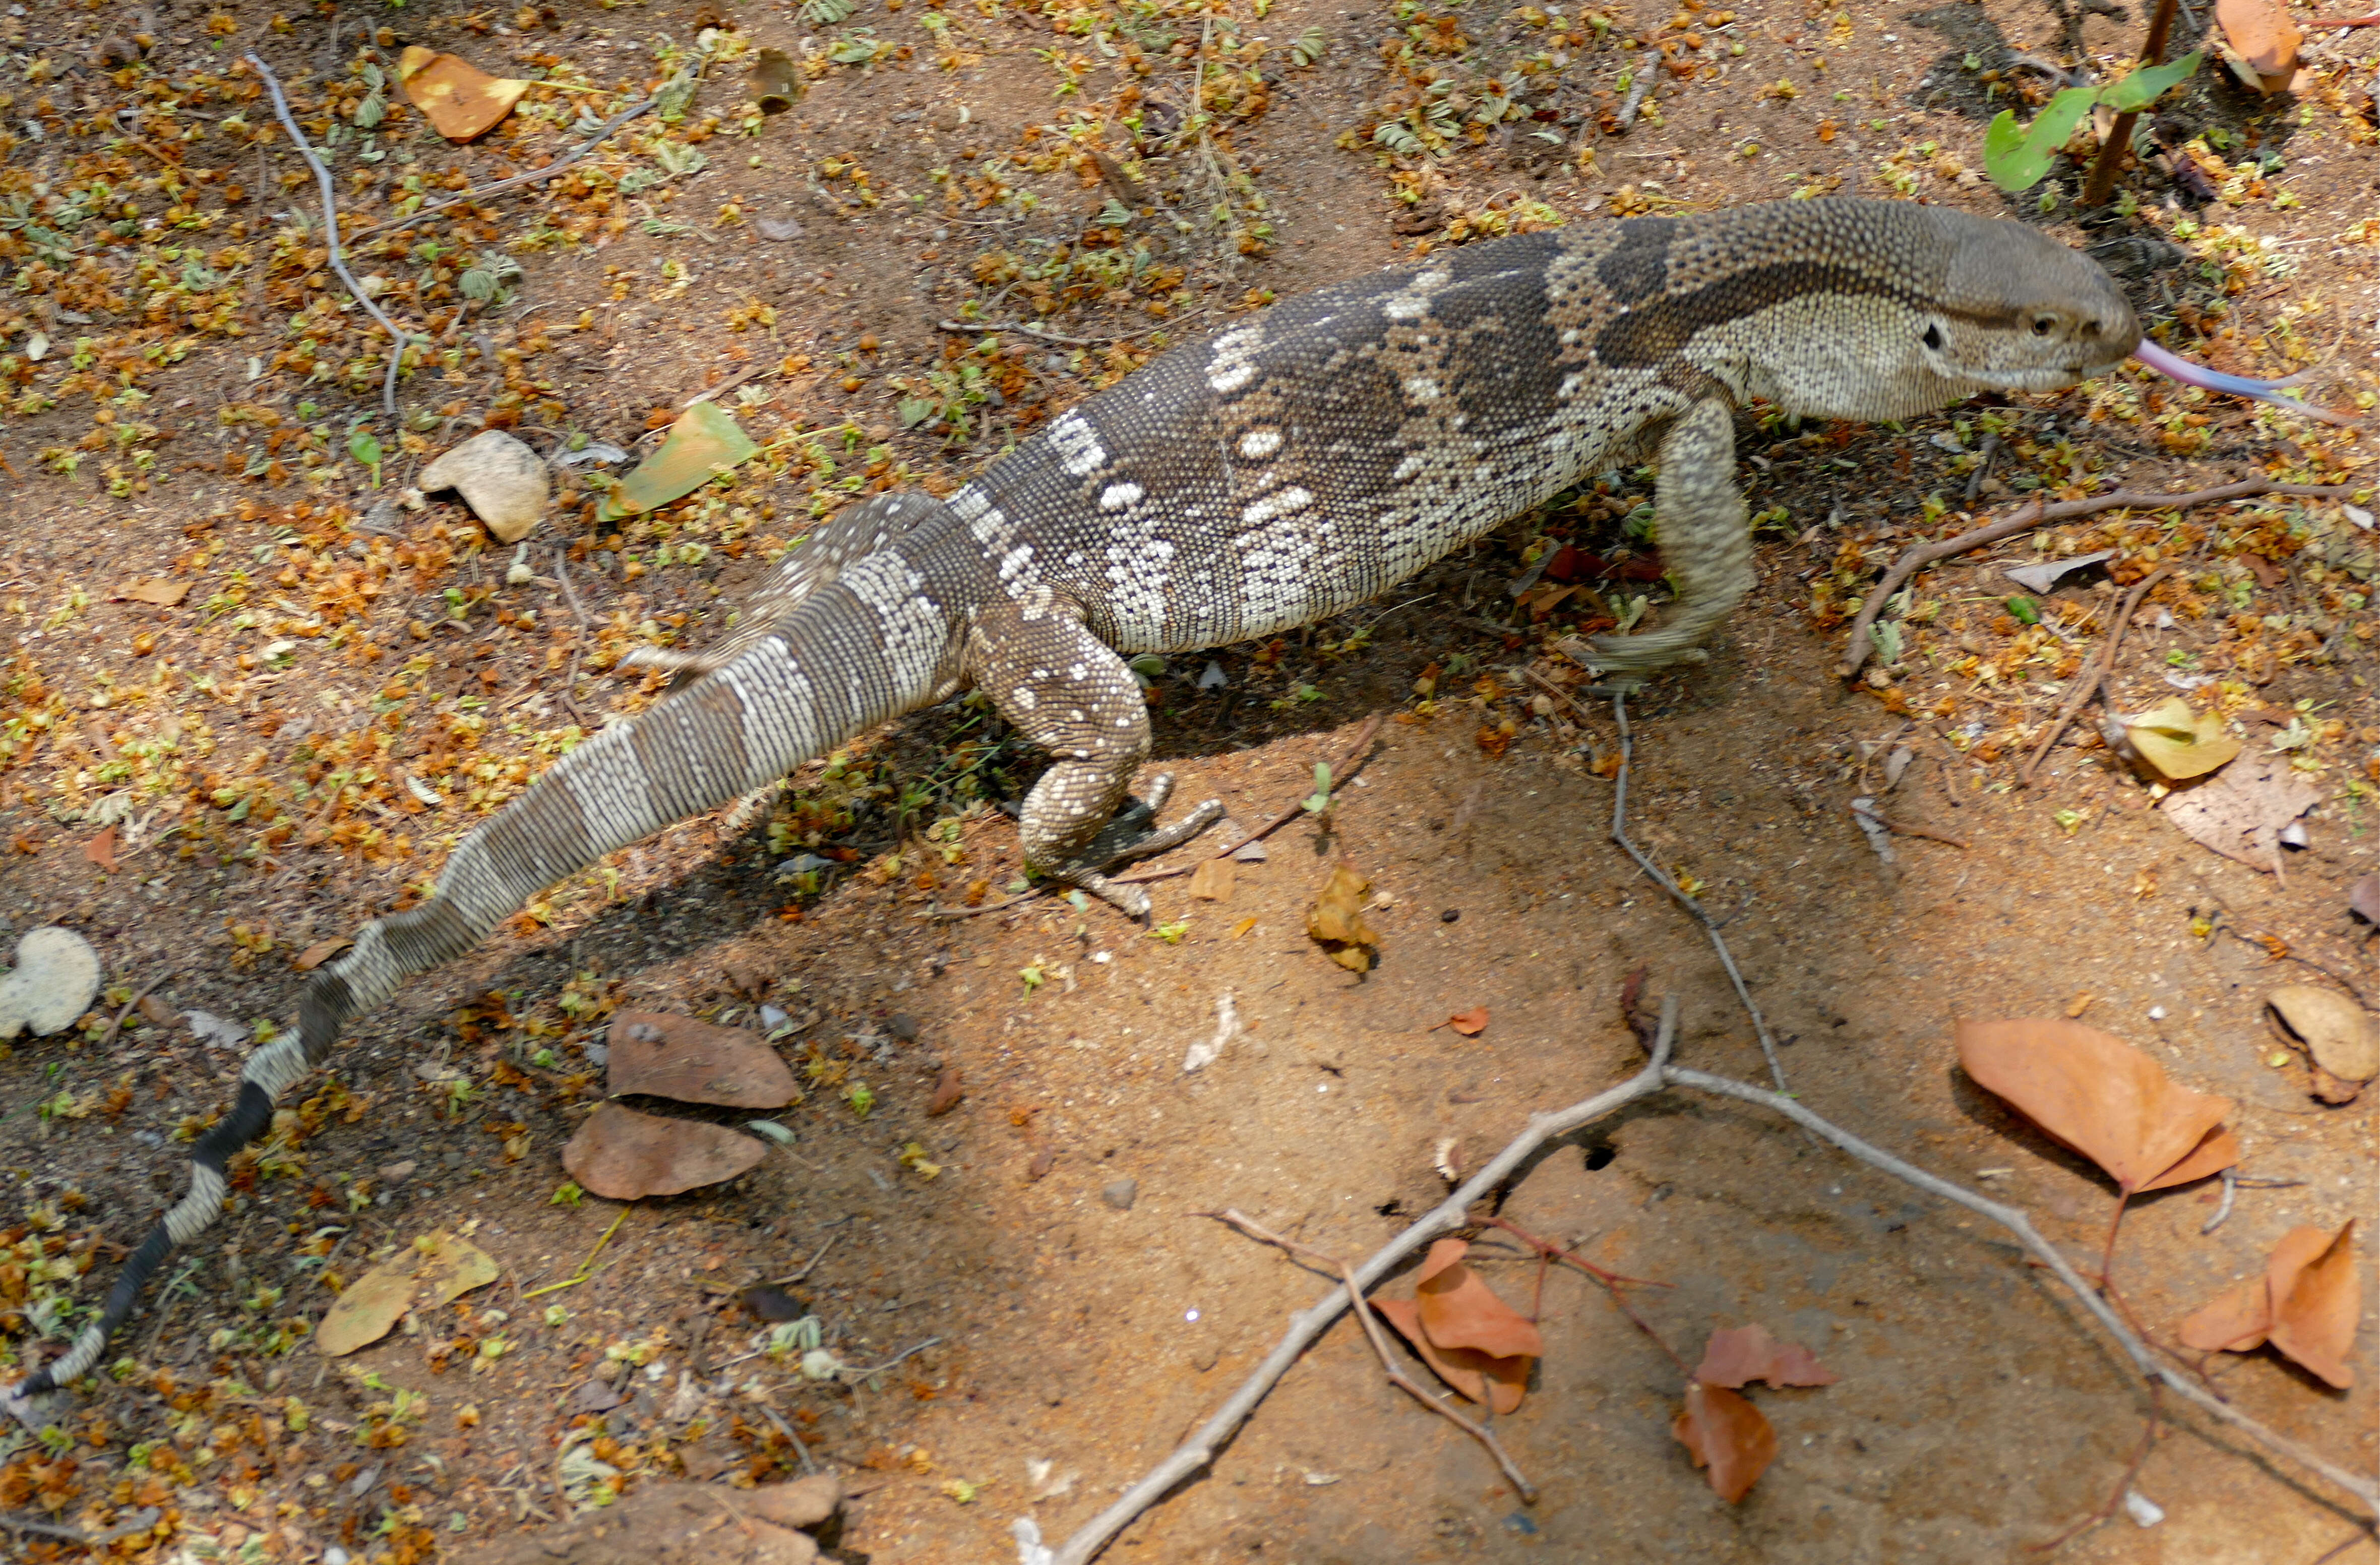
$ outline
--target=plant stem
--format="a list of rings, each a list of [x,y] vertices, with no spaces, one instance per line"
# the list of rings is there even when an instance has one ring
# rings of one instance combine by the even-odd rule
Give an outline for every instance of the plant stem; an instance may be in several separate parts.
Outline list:
[[[2079,204],[2085,208],[2102,205],[2109,200],[2125,152],[2130,148],[2138,111],[2119,114],[2089,173]],[[2176,0],[2158,0],[2136,68],[2147,68],[2162,64],[2177,5]]]

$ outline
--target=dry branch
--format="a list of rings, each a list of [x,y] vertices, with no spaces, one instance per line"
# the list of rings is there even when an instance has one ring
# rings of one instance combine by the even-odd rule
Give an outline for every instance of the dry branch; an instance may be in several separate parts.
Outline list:
[[[2275,1452],[2324,1477],[2360,1500],[2366,1509],[2380,1516],[2380,1479],[2353,1473],[2216,1398],[2176,1370],[2164,1366],[2098,1292],[2090,1287],[2063,1254],[2040,1236],[2023,1209],[1996,1202],[1912,1166],[1837,1127],[1791,1098],[1723,1076],[1672,1066],[1664,1072],[1667,1082],[1767,1107],[1859,1159],[1915,1187],[1978,1213],[2010,1231],[2037,1260],[2058,1276],[2125,1351],[2143,1377],[2246,1433]]]
[[[1087,1565],[1117,1535],[1176,1485],[1208,1464],[1301,1354],[1350,1306],[1349,1288],[1343,1284],[1291,1320],[1290,1328],[1274,1350],[1229,1399],[1191,1438],[1105,1510],[1076,1531],[1054,1555],[1054,1565]],[[1539,1146],[1658,1091],[1675,1032],[1676,1001],[1665,999],[1662,1022],[1651,1062],[1629,1080],[1562,1110],[1533,1116],[1520,1135],[1451,1195],[1354,1269],[1355,1285],[1368,1290],[1415,1247],[1467,1224],[1469,1208],[1494,1190]]]
[[[2041,741],[2020,771],[2017,781],[2019,787],[2029,787],[2035,770],[2093,692],[2107,690],[2124,635],[2147,591],[2170,570],[2170,564],[2162,564],[2136,583],[2107,634],[2105,646],[2093,666],[2079,677],[2063,706]]]
[[[246,55],[246,62],[259,74],[268,90],[279,122],[316,177],[323,209],[329,265],[365,311],[388,333],[392,344],[382,388],[383,409],[394,423],[399,419],[395,387],[407,337],[347,270],[341,245],[338,214],[332,177],[294,119],[277,78],[256,54]]]
[[[1948,540],[1912,545],[1890,567],[1866,599],[1853,623],[1843,663],[1837,669],[1838,676],[1848,679],[1857,672],[1874,647],[1868,632],[1886,601],[1916,572],[1931,563],[2055,522],[2115,508],[2171,509],[2267,494],[2331,499],[2348,498],[2364,485],[2288,485],[2259,477],[2227,485],[2177,494],[2144,494],[2122,490],[2102,496],[2046,505],[2038,498],[2009,517],[1973,529]]]
[[[1367,1299],[1345,1260],[1271,1231],[1233,1208],[1208,1214],[1249,1235],[1340,1273],[1359,1322],[1390,1384],[1404,1390],[1426,1408],[1443,1416],[1477,1440],[1490,1454],[1525,1503],[1535,1505],[1538,1494],[1489,1430],[1438,1398],[1397,1365]]]

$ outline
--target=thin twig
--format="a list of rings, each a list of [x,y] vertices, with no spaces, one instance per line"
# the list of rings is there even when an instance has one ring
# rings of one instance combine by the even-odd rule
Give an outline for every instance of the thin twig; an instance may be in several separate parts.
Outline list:
[[[1235,1209],[1202,1213],[1236,1228],[1251,1237],[1266,1242],[1340,1274],[1348,1290],[1354,1310],[1390,1384],[1404,1390],[1425,1407],[1443,1416],[1477,1440],[1491,1455],[1525,1504],[1534,1505],[1537,1497],[1535,1489],[1489,1430],[1428,1391],[1395,1364],[1370,1304],[1345,1261],[1268,1230]],[[1483,1385],[1482,1395],[1493,1394]]]
[[[2162,1415],[2162,1383],[2152,1382],[2150,1389],[2151,1405],[2140,1445],[2106,1500],[2096,1510],[2075,1522],[2051,1540],[2027,1546],[2029,1553],[2046,1554],[2055,1551],[2079,1534],[2112,1518],[2122,1503],[2124,1495],[2129,1492],[2155,1444]]]
[[[806,1444],[781,1415],[764,1403],[760,1409],[794,1445],[798,1454],[806,1474],[814,1474],[820,1471]]]
[[[1350,1291],[1344,1283],[1307,1309],[1291,1317],[1289,1329],[1265,1360],[1193,1436],[1105,1510],[1075,1532],[1055,1554],[1052,1565],[1087,1565],[1121,1531],[1184,1479],[1206,1466],[1302,1353],[1350,1306]],[[1417,1246],[1468,1224],[1468,1209],[1501,1184],[1539,1146],[1658,1091],[1675,1035],[1676,1002],[1667,998],[1652,1061],[1630,1080],[1561,1110],[1534,1115],[1519,1136],[1441,1203],[1355,1268],[1355,1285],[1367,1290]]]
[[[2008,517],[1947,540],[1913,545],[1896,561],[1872,590],[1852,625],[1844,661],[1836,672],[1846,680],[1858,671],[1874,647],[1868,632],[1883,606],[1905,581],[1928,564],[2051,523],[2114,508],[2172,509],[2268,494],[2335,499],[2350,497],[2363,486],[2281,484],[2262,477],[2227,485],[2176,494],[2143,494],[2123,490],[2097,497],[2046,505],[2038,498]]]
[[[92,1547],[97,1540],[79,1530],[62,1525],[7,1513],[0,1513],[0,1527],[18,1532],[57,1538],[87,1547]]]
[[[1307,813],[1302,801],[1286,808],[1253,832],[1206,856],[1175,866],[1147,869],[1111,878],[1115,884],[1148,883],[1194,872],[1202,862],[1228,857]],[[1002,911],[1052,895],[1065,889],[1061,882],[1050,881],[1012,897],[972,908],[935,909],[921,916],[957,920]],[[1377,711],[1366,720],[1339,766],[1331,770],[1333,790],[1360,768],[1384,717]]]
[[[772,1286],[787,1286],[799,1283],[808,1276],[823,1256],[842,1236],[838,1232],[829,1237],[796,1272],[771,1280]]]
[[[500,179],[359,231],[354,237],[357,241],[387,229],[412,224],[443,210],[554,177],[590,153],[622,126],[652,108],[658,97],[650,97],[611,117],[568,153],[540,169]]]
[[[1668,1082],[1762,1106],[1789,1119],[1852,1156],[1917,1188],[1970,1209],[2008,1230],[2072,1292],[2078,1301],[2122,1347],[2144,1378],[2161,1384],[2217,1418],[2239,1428],[2272,1450],[2333,1483],[2380,1515],[2380,1480],[2348,1470],[2306,1446],[2270,1428],[2162,1365],[2097,1290],[2091,1287],[2064,1255],[2041,1236],[2023,1209],[2000,1204],[1921,1170],[1845,1132],[1790,1098],[1722,1076],[1675,1067],[1664,1072]]]
[[[346,267],[340,238],[338,215],[332,176],[298,127],[275,75],[255,53],[249,53],[245,58],[264,80],[281,125],[316,177],[323,209],[329,265],[365,311],[389,334],[392,345],[383,383],[383,407],[393,423],[398,419],[395,384],[407,338]]]
[[[570,582],[567,573],[567,548],[558,546],[556,555],[556,582],[577,625],[578,634],[574,640],[572,657],[561,695],[563,705],[583,723],[585,716],[575,701],[573,691],[585,649],[593,635],[588,614]]]
[[[954,334],[974,334],[1017,333],[1063,346],[1096,346],[1129,341],[1184,324],[1209,312],[1203,309],[1129,334],[1097,337],[1079,337],[1062,334],[1026,323],[1015,322],[973,322],[947,320],[937,322],[940,330]]]
[[[1853,813],[1895,833],[1937,841],[1963,849],[1972,845],[1964,839],[1931,829],[1904,822],[1883,815],[1872,809],[1852,805]]]
[[[1754,1026],[1773,1080],[1780,1092],[1788,1090],[1778,1047],[1721,933],[1718,922],[1631,841],[1626,832],[1626,808],[1633,758],[1633,739],[1625,710],[1626,692],[1615,691],[1612,700],[1621,754],[1615,779],[1615,793],[1610,836],[1638,866],[1702,926]]]
[[[2126,630],[2149,588],[2170,571],[2170,564],[2161,564],[2133,586],[2107,636],[2105,645],[2091,669],[2079,677],[2062,708],[2018,775],[2017,785],[2029,787],[2034,772],[2094,691],[2108,690],[2116,660]]]
[[[169,968],[154,977],[125,1003],[115,1015],[108,1028],[95,1047],[99,1051],[103,1051],[121,1029],[127,1018],[135,1006],[161,985],[175,976],[176,969]]]

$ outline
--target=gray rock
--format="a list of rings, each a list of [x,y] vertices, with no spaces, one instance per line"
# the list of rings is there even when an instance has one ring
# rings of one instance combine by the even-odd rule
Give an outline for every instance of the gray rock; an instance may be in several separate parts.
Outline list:
[[[84,1013],[99,991],[102,973],[95,951],[80,935],[61,927],[50,926],[31,929],[18,942],[14,968],[0,979],[0,1039],[12,1038],[28,1029],[36,1036],[48,1036],[67,1028]]]
[[[1101,1189],[1101,1197],[1111,1207],[1120,1211],[1131,1210],[1136,1199],[1137,1180],[1126,1178],[1110,1183]]]

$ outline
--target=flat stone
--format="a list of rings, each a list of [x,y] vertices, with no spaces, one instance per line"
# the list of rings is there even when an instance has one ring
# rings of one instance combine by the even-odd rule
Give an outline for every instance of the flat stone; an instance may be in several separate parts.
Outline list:
[[[1120,1211],[1130,1210],[1136,1201],[1137,1183],[1135,1179],[1123,1179],[1107,1183],[1101,1190],[1101,1198],[1111,1207]]]
[[[28,1029],[36,1036],[47,1036],[66,1029],[83,1014],[100,989],[101,969],[95,952],[83,937],[63,927],[50,926],[31,929],[17,942],[15,967],[0,978],[0,1039],[12,1038]]]

